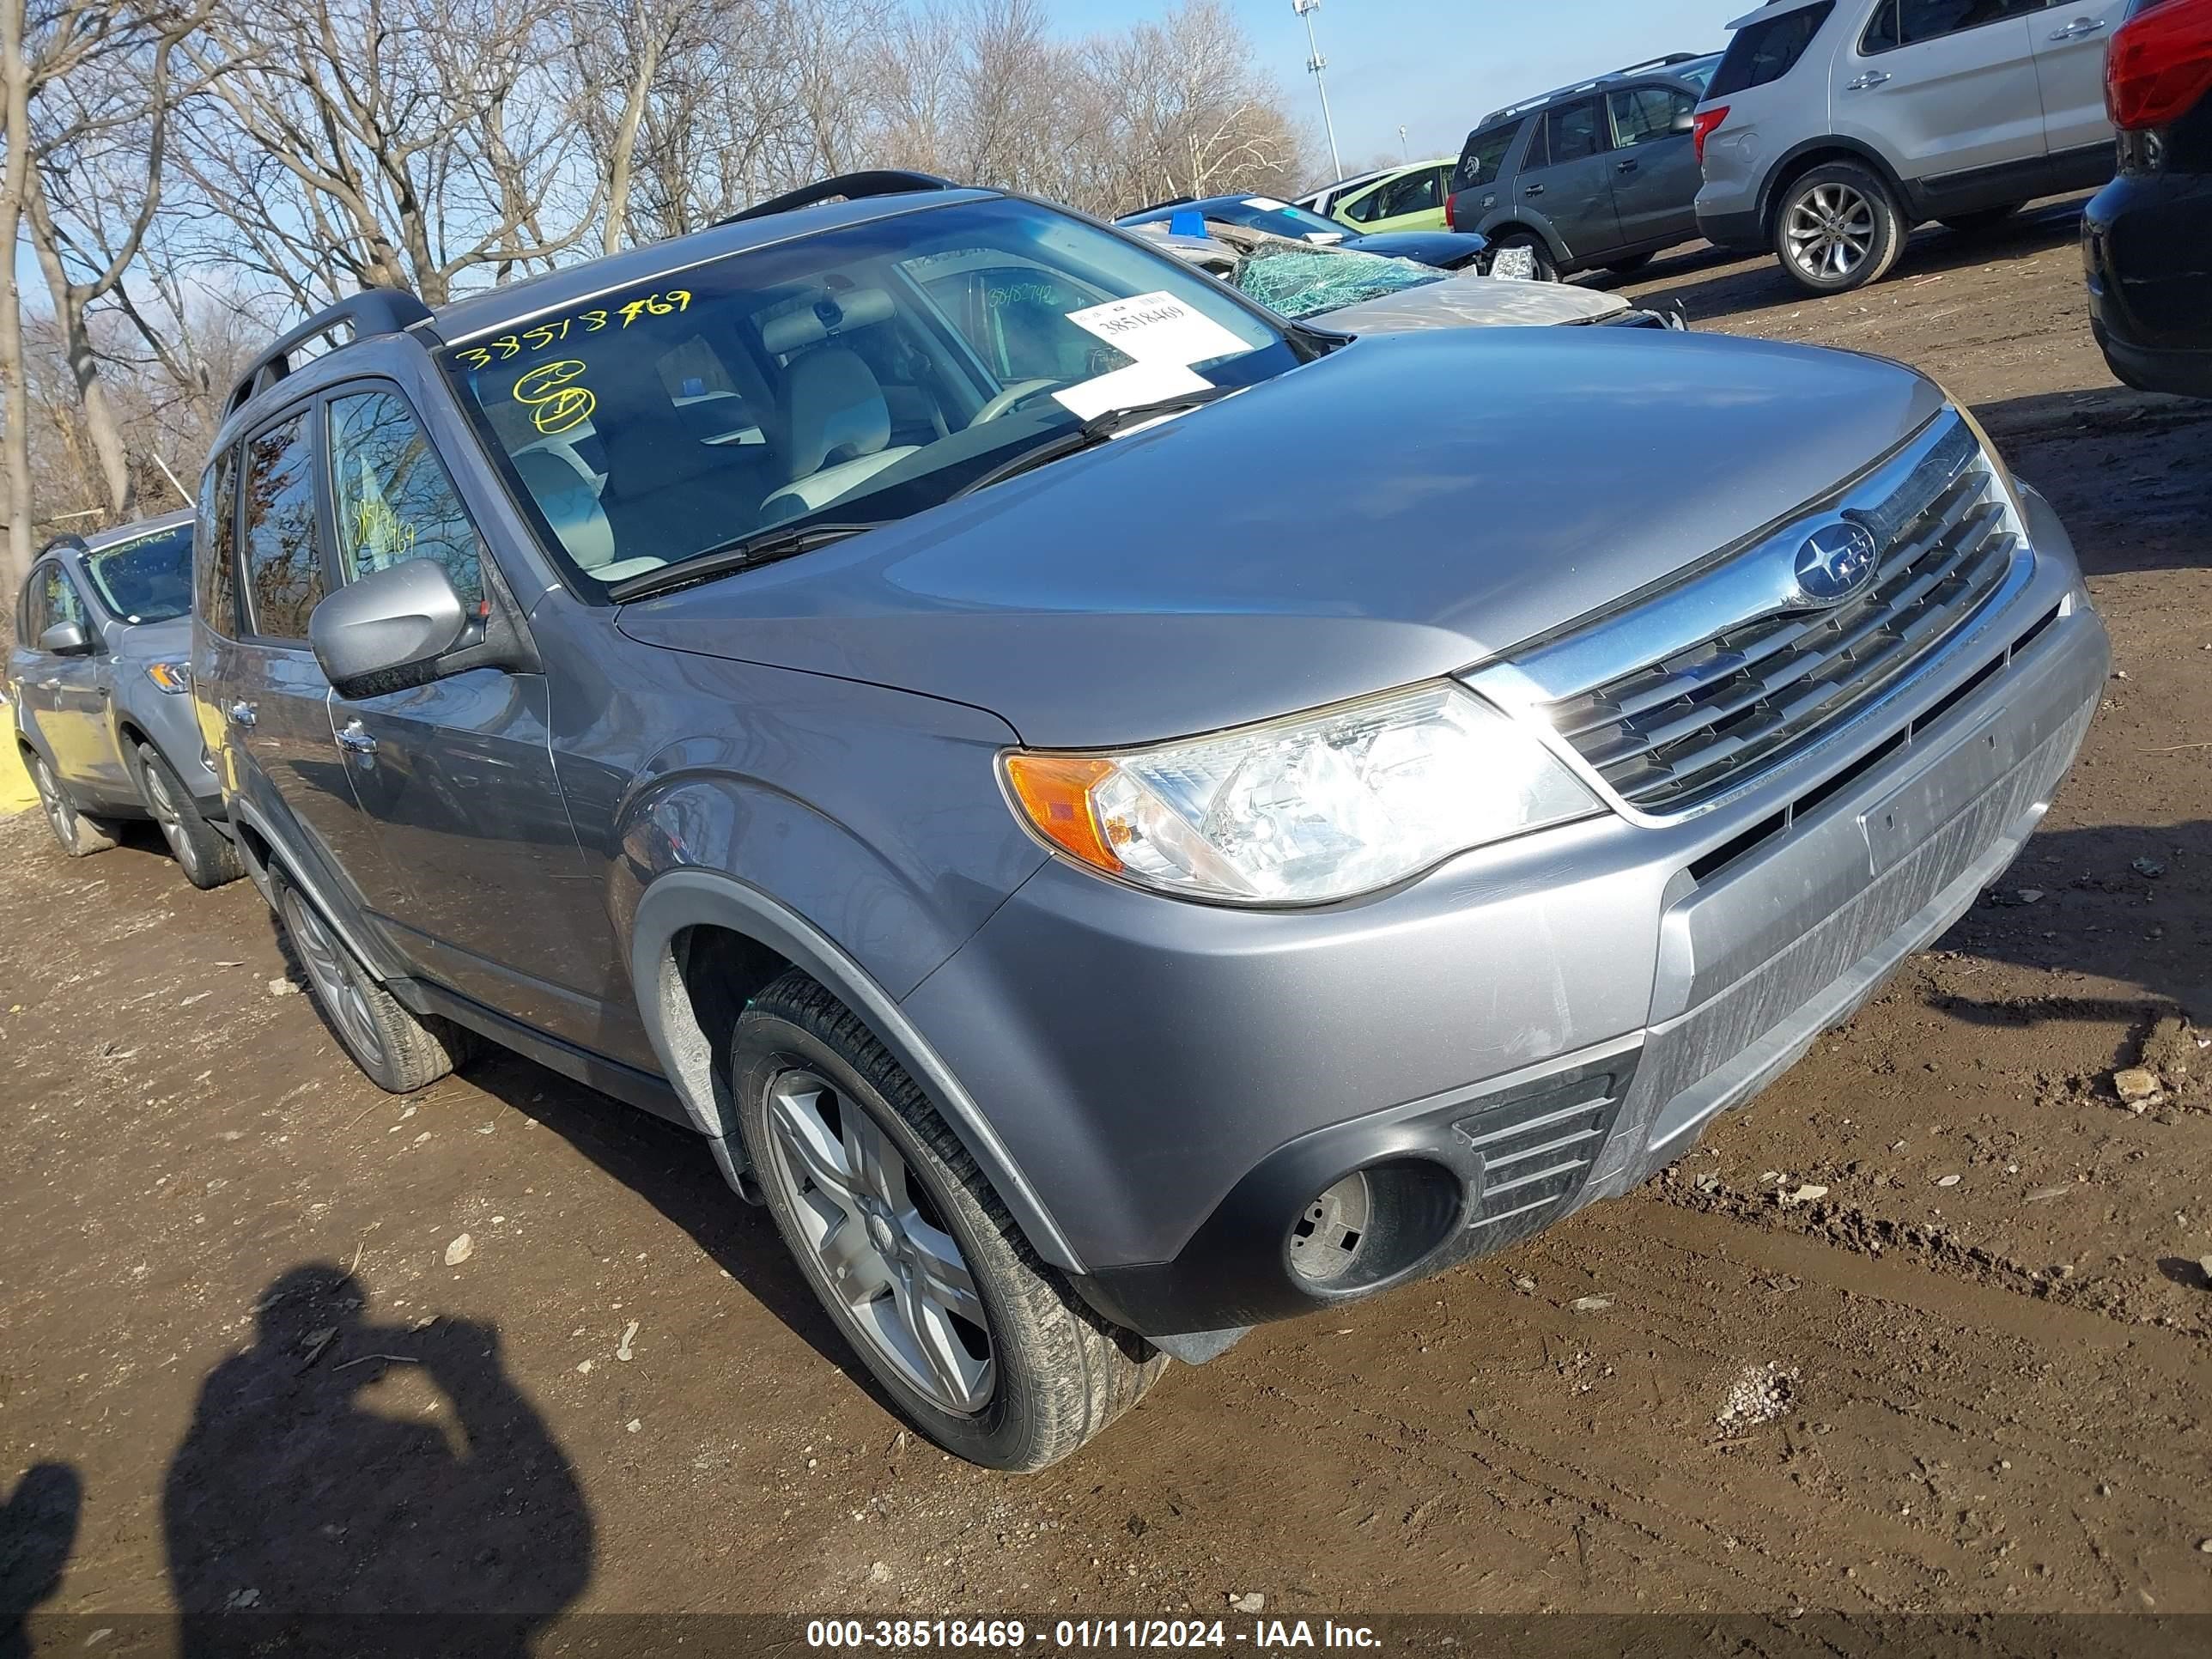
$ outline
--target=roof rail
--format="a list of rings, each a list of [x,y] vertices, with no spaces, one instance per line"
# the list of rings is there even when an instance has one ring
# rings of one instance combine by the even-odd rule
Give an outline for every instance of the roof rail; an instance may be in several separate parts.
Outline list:
[[[717,228],[794,210],[836,198],[858,200],[879,196],[961,189],[954,181],[930,173],[904,169],[873,169],[838,175],[764,200],[716,222]]]
[[[284,333],[262,351],[238,380],[225,404],[225,416],[234,412],[258,393],[286,376],[291,371],[291,355],[301,347],[341,327],[351,327],[351,340],[402,332],[431,320],[433,313],[412,292],[392,288],[372,288],[343,299]]]
[[[1634,75],[1656,72],[1712,54],[1679,52],[1609,71],[1497,109],[1477,124],[1476,131],[1544,106],[1560,98],[1595,89],[1610,82]]]

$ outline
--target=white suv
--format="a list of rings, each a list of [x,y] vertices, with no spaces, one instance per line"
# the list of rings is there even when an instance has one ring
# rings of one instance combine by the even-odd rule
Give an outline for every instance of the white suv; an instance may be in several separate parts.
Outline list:
[[[1997,222],[2034,197],[2098,185],[2112,176],[2115,154],[2103,99],[2105,41],[2127,13],[2129,0],[1772,0],[1732,26],[1735,34],[1696,115],[1695,137],[1705,181],[1695,203],[1700,231],[1728,247],[1771,247],[1791,277],[1815,293],[1842,292],[1878,279],[1893,264],[1914,225],[1932,219],[1963,230]]]

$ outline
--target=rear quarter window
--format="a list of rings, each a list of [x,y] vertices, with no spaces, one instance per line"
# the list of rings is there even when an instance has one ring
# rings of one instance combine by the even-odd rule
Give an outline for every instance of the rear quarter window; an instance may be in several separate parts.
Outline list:
[[[1517,122],[1470,135],[1452,179],[1452,189],[1463,191],[1479,188],[1496,181],[1522,124]]]
[[[1781,16],[1754,21],[1739,30],[1730,43],[1705,94],[1708,102],[1775,82],[1795,69],[1833,11],[1832,0],[1824,0],[1823,3],[1805,7]]]

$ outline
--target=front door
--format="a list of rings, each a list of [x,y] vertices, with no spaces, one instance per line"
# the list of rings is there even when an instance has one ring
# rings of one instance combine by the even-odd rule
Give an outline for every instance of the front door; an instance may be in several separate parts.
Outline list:
[[[504,1013],[590,1048],[604,1045],[603,1007],[595,994],[617,948],[601,893],[588,876],[553,768],[544,677],[487,667],[377,696],[334,701],[332,738],[361,813],[381,845],[368,902],[398,948],[422,974]],[[413,558],[440,562],[468,606],[509,605],[474,526],[410,406],[397,388],[379,383],[340,390],[322,406],[328,447],[331,532],[341,579],[349,581]]]
[[[359,904],[376,849],[360,817],[333,738],[330,690],[307,642],[308,618],[329,585],[317,530],[316,461],[312,405],[295,410],[260,430],[244,445],[238,567],[239,604],[235,639],[218,641],[215,674],[231,784],[269,823],[293,854],[310,865],[310,878]]]
[[[1338,216],[1349,221],[1360,234],[1446,229],[1445,205],[1451,167],[1425,167],[1383,182],[1347,204]]]
[[[2040,13],[2045,0],[1882,0],[1859,37],[1836,52],[1832,70],[1833,130],[1839,135],[1860,139],[1887,159],[1904,179],[1916,183],[1989,167],[2034,162],[2045,155],[2043,103],[2036,73],[2030,11]]]
[[[1694,203],[1702,179],[1691,134],[1676,131],[1676,123],[1694,110],[1695,100],[1690,94],[1654,84],[1609,94],[1607,103],[1613,147],[1613,195],[1622,243],[1632,246],[1686,240],[1697,234]]]
[[[2113,136],[2105,101],[2105,69],[2109,40],[2126,18],[2131,0],[2052,0],[2047,9],[2030,19],[2049,149],[2053,155],[2109,145]]]
[[[1601,99],[1589,97],[1547,109],[1530,141],[1529,157],[1514,183],[1521,205],[1549,222],[1572,261],[1597,260],[1622,242],[1613,194],[1613,160]]]
[[[58,559],[40,567],[39,599],[48,624],[71,621],[82,629],[92,647],[88,653],[65,656],[40,653],[35,678],[40,701],[37,710],[40,729],[52,755],[55,771],[76,804],[88,808],[135,801],[135,785],[123,764],[110,712],[109,673],[101,630],[89,602],[69,573]]]

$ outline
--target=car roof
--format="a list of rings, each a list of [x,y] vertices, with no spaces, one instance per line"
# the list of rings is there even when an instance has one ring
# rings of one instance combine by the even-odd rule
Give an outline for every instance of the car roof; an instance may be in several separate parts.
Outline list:
[[[433,312],[433,324],[442,340],[450,344],[544,311],[562,308],[606,292],[629,287],[728,256],[864,222],[956,204],[992,199],[1002,193],[969,187],[825,203],[755,218],[724,222],[710,228],[514,282],[450,303]]]
[[[1693,93],[1699,89],[1673,71],[1721,56],[1716,52],[1674,54],[1610,71],[1498,108],[1480,120],[1472,131],[1480,133],[1510,120],[1518,119],[1564,99],[1617,86],[1622,82],[1662,83]]]
[[[189,507],[130,523],[83,534],[79,538],[86,552],[95,552],[122,544],[193,523],[196,511]],[[76,551],[64,542],[64,550]]]

